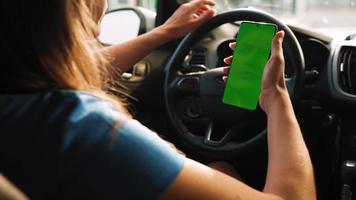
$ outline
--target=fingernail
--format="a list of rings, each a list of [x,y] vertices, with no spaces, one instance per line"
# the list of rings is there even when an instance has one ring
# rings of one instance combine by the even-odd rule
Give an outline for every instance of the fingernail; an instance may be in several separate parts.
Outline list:
[[[284,37],[285,33],[282,29],[282,31],[279,32],[281,32],[280,37],[282,40]]]
[[[216,9],[212,9],[214,15],[216,15],[218,12]]]
[[[225,75],[223,78],[224,83],[225,82],[227,81],[227,77]]]
[[[229,47],[232,48],[233,46],[232,47],[233,43],[229,43]]]

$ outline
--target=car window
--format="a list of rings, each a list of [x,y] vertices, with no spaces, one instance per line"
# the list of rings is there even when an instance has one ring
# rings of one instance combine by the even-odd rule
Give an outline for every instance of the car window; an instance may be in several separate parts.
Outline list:
[[[143,7],[149,9],[153,11],[156,11],[157,7],[157,0],[108,0],[109,6],[109,10],[117,9],[120,8],[125,7],[138,6]]]

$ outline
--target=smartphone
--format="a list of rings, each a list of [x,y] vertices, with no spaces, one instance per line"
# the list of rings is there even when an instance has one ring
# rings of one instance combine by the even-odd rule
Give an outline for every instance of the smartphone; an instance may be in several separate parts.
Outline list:
[[[271,49],[272,40],[277,30],[277,26],[273,24],[250,22],[241,22],[240,28],[236,42],[236,47],[233,53],[233,58],[223,96],[223,103],[226,104],[250,110],[256,110],[261,88],[261,84],[264,68],[269,58]]]

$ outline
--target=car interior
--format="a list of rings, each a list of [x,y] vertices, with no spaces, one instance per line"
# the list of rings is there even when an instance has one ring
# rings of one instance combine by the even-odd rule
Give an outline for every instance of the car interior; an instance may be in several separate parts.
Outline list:
[[[356,14],[356,2],[352,0],[338,1],[330,1],[242,0],[216,1],[218,13],[215,17],[182,39],[167,44],[155,50],[122,75],[119,81],[122,86],[131,111],[136,119],[159,134],[165,139],[173,143],[189,157],[206,164],[219,160],[227,161],[233,164],[245,183],[260,190],[265,182],[267,162],[266,116],[260,108],[250,111],[225,105],[221,101],[224,89],[223,74],[224,58],[233,54],[229,47],[229,43],[235,41],[242,21],[266,22],[276,24],[279,30],[284,30],[286,35],[283,45],[286,64],[286,82],[293,106],[313,163],[317,190],[318,199],[356,199],[356,24],[353,20]],[[164,23],[183,1],[178,0],[136,1],[114,1],[109,1],[109,10],[102,22],[102,33],[98,39],[105,46],[117,44],[145,33]]]

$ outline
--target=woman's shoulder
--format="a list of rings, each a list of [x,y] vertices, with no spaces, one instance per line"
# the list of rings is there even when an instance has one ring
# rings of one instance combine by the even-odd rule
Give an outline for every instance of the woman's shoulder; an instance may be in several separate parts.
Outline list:
[[[0,94],[0,107],[3,108],[7,107],[11,109],[12,107],[23,108],[48,109],[50,106],[54,109],[59,109],[64,108],[69,109],[81,108],[90,111],[94,111],[98,109],[104,107],[112,110],[115,108],[108,102],[103,100],[88,92],[71,90],[51,90],[49,91],[40,92],[34,93],[14,94],[4,95]]]
[[[26,129],[29,132],[47,134],[48,130],[53,135],[60,135],[68,143],[68,138],[72,139],[97,136],[106,132],[109,132],[115,123],[120,121],[123,122],[128,120],[124,114],[117,111],[110,103],[100,99],[89,93],[77,91],[65,90],[51,91],[27,94],[0,95],[0,121],[1,119],[0,127],[4,130],[11,132],[19,132],[21,135]]]
[[[43,108],[53,106],[51,107],[69,106],[73,106],[74,104],[80,106],[84,106],[92,104],[102,103],[102,104],[106,103],[93,95],[87,92],[71,90],[49,90],[45,91],[30,93],[8,94],[0,94],[0,107],[4,108],[5,107],[11,108],[12,106],[23,107],[38,107]]]
[[[55,118],[63,121],[62,128],[63,126],[63,142],[64,148],[80,143],[86,145],[96,144],[105,141],[105,146],[111,138],[111,135],[120,128],[121,124],[126,126],[127,122],[134,121],[129,119],[125,114],[118,111],[111,103],[101,99],[90,93],[79,91],[57,91],[52,93],[49,101],[51,102],[55,101],[55,104],[59,105],[59,115],[54,117]]]

